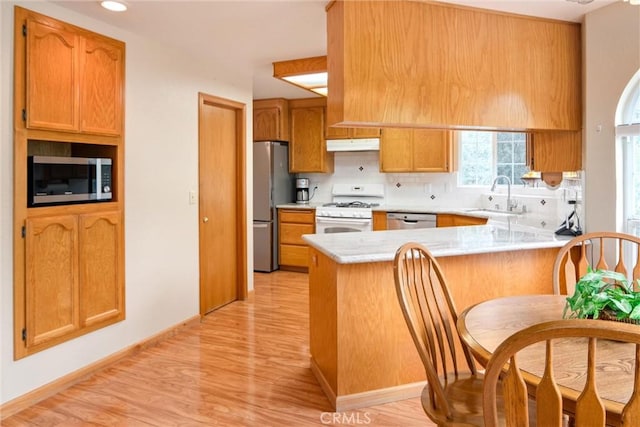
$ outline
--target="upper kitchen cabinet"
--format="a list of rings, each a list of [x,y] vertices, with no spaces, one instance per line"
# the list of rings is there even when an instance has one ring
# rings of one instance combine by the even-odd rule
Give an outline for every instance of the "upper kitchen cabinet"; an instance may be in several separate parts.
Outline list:
[[[21,114],[16,115],[17,127],[109,136],[118,136],[122,134],[125,46],[122,42],[84,30],[24,9],[24,13],[16,13],[16,37],[26,38],[25,49],[19,56],[24,58],[24,85],[15,96],[21,99]]]
[[[380,139],[380,171],[392,173],[399,172],[452,172],[452,132],[447,130],[419,129],[385,128]]]
[[[532,170],[544,172],[552,172],[575,171],[582,169],[582,153],[581,132],[534,132],[531,136],[531,140],[529,148],[529,165]]]
[[[516,130],[566,130],[577,131],[581,129],[581,24],[495,12],[434,2],[402,1],[334,1],[327,8],[328,66],[329,90],[327,104],[327,124],[354,127],[486,128]]]
[[[289,146],[289,170],[293,173],[328,173],[334,171],[334,159],[333,152],[327,152],[325,137],[325,98],[291,99],[289,103],[291,128],[291,138]]]
[[[326,127],[326,139],[353,139],[372,138],[376,138],[380,137],[381,133],[381,128],[353,128],[331,127]]]
[[[253,103],[253,141],[289,141],[289,109],[288,100],[281,98],[255,100]]]

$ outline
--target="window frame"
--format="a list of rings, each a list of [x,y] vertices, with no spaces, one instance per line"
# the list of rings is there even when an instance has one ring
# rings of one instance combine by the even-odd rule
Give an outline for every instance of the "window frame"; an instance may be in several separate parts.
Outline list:
[[[525,166],[529,167],[527,160],[527,155],[529,136],[526,132],[513,132],[491,131],[459,130],[461,131],[456,131],[457,157],[458,171],[456,184],[458,188],[485,188],[491,186],[491,182],[484,184],[466,184],[462,182],[463,178],[463,164],[462,133],[465,132],[486,133],[491,135],[491,163],[491,181],[499,174],[498,171],[499,164],[498,163],[498,134],[505,133],[511,134],[515,133],[524,135],[525,151],[525,158],[523,163],[502,163],[499,165]],[[506,183],[502,179],[496,184],[499,186],[506,186]],[[513,184],[517,184],[514,179],[510,178]],[[513,138],[510,142],[514,144]]]

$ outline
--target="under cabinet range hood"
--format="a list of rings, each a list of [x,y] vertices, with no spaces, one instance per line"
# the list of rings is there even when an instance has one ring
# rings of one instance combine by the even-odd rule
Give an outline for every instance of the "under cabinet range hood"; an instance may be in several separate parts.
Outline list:
[[[379,151],[379,138],[363,138],[361,139],[332,139],[326,140],[327,151],[331,152],[340,151]]]

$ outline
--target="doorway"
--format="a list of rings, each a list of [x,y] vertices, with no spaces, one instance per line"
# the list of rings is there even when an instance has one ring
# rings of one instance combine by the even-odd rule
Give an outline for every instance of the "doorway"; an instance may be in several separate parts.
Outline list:
[[[213,96],[199,93],[199,262],[200,284],[200,315],[203,316],[220,307],[238,299],[245,299],[247,294],[246,227],[245,177],[246,173],[245,156],[245,132],[246,110],[245,104]]]

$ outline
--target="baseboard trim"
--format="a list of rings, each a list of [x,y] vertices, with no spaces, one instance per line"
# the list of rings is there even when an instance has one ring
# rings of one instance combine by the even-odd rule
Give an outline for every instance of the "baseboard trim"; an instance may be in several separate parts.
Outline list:
[[[336,412],[340,412],[353,409],[357,409],[391,402],[419,397],[427,383],[427,381],[416,382],[402,385],[346,395],[337,396],[324,375],[313,358],[312,356],[310,359],[310,367],[319,384]]]
[[[335,408],[336,412],[338,412],[383,404],[391,402],[419,397],[427,383],[426,381],[421,381],[397,386],[346,395],[337,397]]]
[[[82,368],[68,374],[29,392],[0,405],[0,421],[6,418],[32,406],[45,399],[83,380],[125,358],[133,355],[140,351],[155,345],[162,341],[175,335],[185,329],[195,326],[201,322],[201,316],[197,315],[183,321],[128,347],[121,350]]]
[[[318,366],[312,356],[310,359],[310,367],[312,372],[316,378],[321,388],[329,400],[333,408],[337,407],[336,406],[336,395],[326,378]]]

